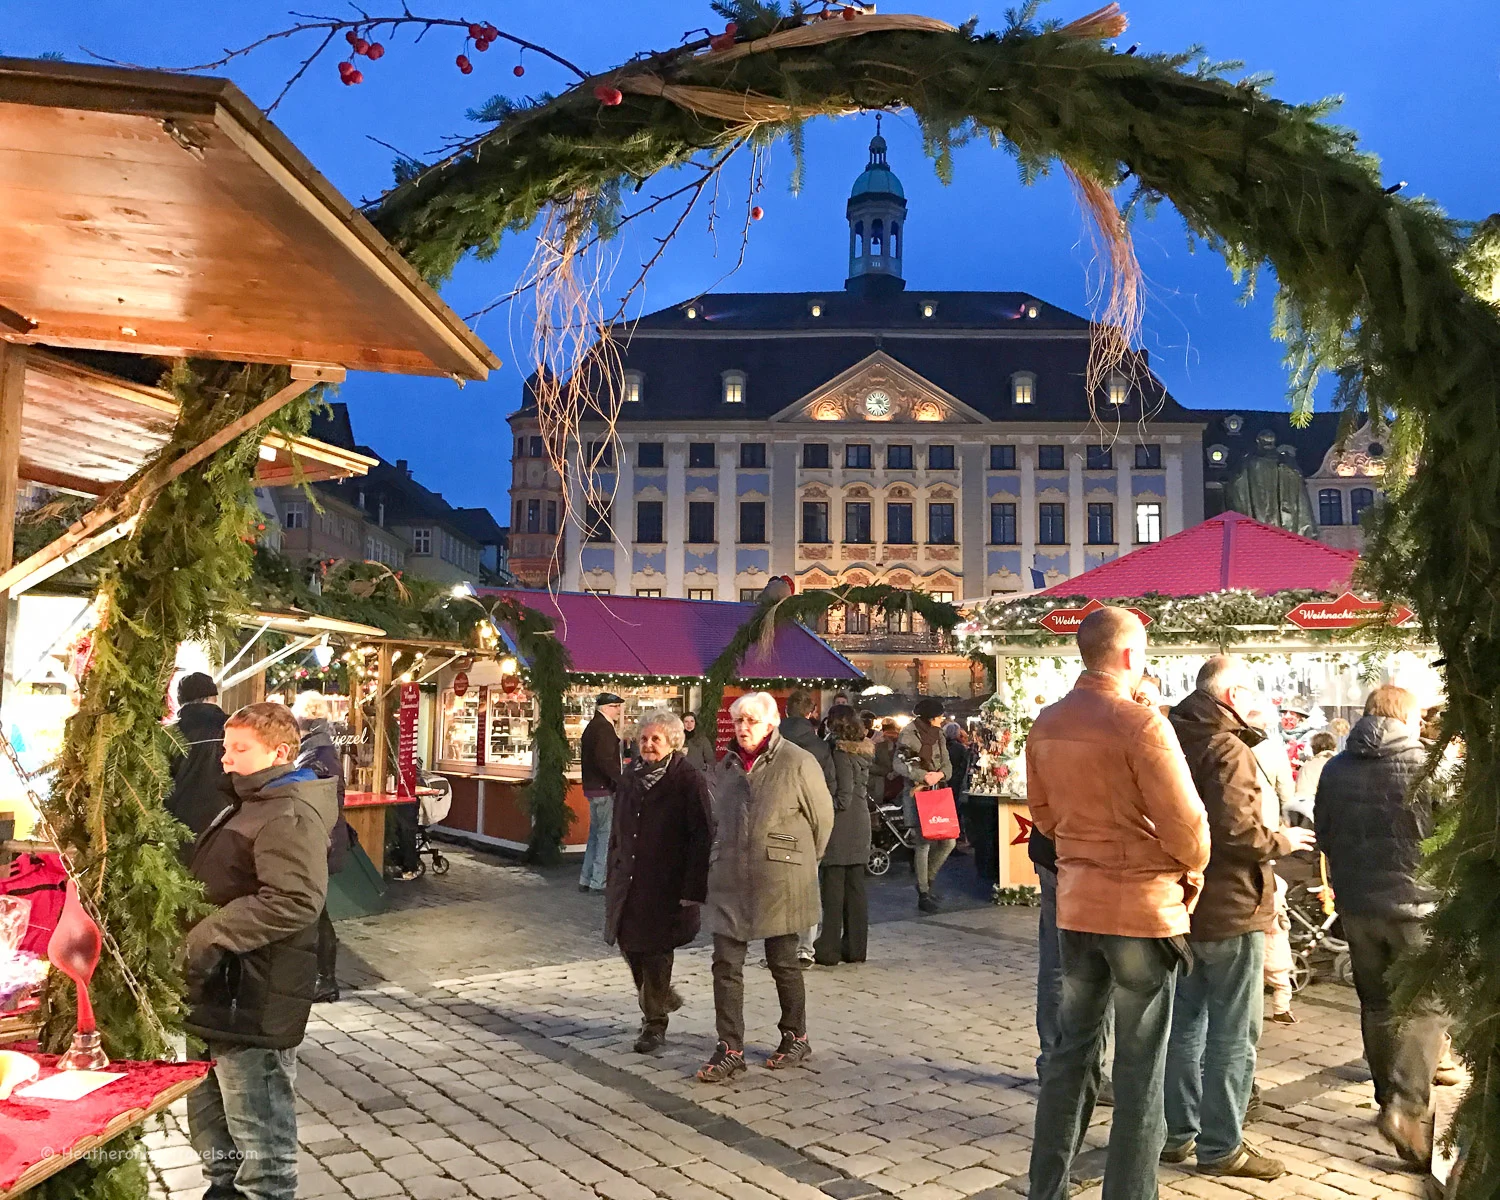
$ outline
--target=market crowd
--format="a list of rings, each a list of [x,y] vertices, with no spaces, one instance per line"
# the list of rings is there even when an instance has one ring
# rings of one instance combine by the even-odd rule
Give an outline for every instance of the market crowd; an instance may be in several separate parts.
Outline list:
[[[1082,1185],[1073,1167],[1096,1102],[1113,1104],[1103,1192],[1111,1200],[1156,1197],[1158,1163],[1192,1164],[1202,1176],[1272,1181],[1287,1171],[1243,1136],[1256,1104],[1256,1050],[1264,1019],[1293,1024],[1286,894],[1275,860],[1316,849],[1325,856],[1352,963],[1381,1134],[1413,1168],[1431,1161],[1430,1092],[1446,1043],[1444,1015],[1427,1006],[1396,1019],[1390,968],[1421,941],[1436,898],[1417,876],[1421,842],[1431,832],[1434,802],[1423,779],[1422,713],[1415,695],[1393,684],[1375,688],[1342,747],[1324,734],[1297,783],[1247,664],[1231,655],[1210,657],[1187,698],[1168,710],[1147,671],[1147,631],[1127,609],[1101,608],[1079,625],[1082,672],[1069,694],[1040,713],[1025,743],[1028,800],[1035,825],[1029,850],[1041,881],[1037,1005],[1039,1095],[1030,1172],[1031,1200],[1063,1200]],[[708,927],[718,1043],[696,1077],[724,1083],[745,1072],[744,967],[751,942],[761,942],[780,1003],[779,1042],[763,1063],[773,1071],[802,1064],[812,1054],[803,967],[863,962],[867,951],[866,869],[874,810],[892,798],[886,782],[895,777],[912,829],[923,794],[961,782],[962,740],[945,736],[940,702],[924,698],[906,728],[875,731],[851,705],[837,702],[819,724],[807,693],[792,693],[783,716],[773,696],[757,691],[731,704],[734,738],[720,759],[709,737],[666,710],[643,714],[628,757],[618,736],[623,700],[604,692],[583,740],[584,785],[598,814],[579,888],[605,894],[607,940],[620,947],[636,985],[643,1018],[636,1051],[657,1051],[682,1000],[672,985],[673,953]],[[934,911],[933,881],[955,841],[922,839],[911,841],[919,910]],[[1316,831],[1283,814],[1311,814]]]

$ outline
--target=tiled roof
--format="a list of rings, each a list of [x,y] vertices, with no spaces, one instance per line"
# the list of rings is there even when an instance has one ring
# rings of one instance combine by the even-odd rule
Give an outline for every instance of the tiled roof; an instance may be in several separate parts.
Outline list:
[[[1149,595],[1194,596],[1229,589],[1244,589],[1267,593],[1296,589],[1311,589],[1339,593],[1346,588],[1358,557],[1354,552],[1341,550],[1231,511],[1224,513],[1156,543],[1142,547],[1047,589],[1042,595],[1110,599]]]
[[[755,610],[752,604],[565,592],[479,589],[479,595],[510,597],[551,619],[571,658],[573,671],[581,673],[690,677],[703,675]],[[752,679],[858,679],[863,677],[850,663],[801,625],[781,625],[768,658],[762,658],[753,646],[742,665],[740,676]]]

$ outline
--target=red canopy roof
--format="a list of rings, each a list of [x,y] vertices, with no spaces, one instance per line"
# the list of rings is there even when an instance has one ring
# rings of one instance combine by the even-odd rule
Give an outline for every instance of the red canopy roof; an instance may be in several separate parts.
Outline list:
[[[1230,511],[1155,543],[1135,550],[1045,590],[1042,595],[1107,599],[1141,596],[1154,593],[1173,596],[1195,596],[1233,588],[1267,593],[1304,588],[1339,593],[1347,588],[1358,555]]]
[[[480,589],[480,595],[507,596],[551,619],[572,660],[572,671],[591,674],[701,677],[756,609],[753,604],[595,594],[520,590]],[[746,656],[739,675],[753,679],[860,680],[861,672],[800,624],[779,626],[769,657],[763,658],[754,646]]]

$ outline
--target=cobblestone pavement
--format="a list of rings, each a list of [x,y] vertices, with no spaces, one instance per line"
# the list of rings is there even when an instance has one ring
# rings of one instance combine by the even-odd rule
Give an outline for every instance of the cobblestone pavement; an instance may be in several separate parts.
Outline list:
[[[877,889],[869,964],[809,971],[809,1023],[815,1055],[805,1068],[773,1074],[757,1064],[776,1039],[774,990],[767,972],[748,968],[746,1010],[752,1070],[727,1088],[698,1084],[691,1075],[713,1044],[709,956],[702,945],[678,952],[677,983],[686,1000],[660,1057],[643,1058],[630,1051],[639,1018],[626,967],[597,940],[598,900],[577,894],[571,872],[539,873],[458,854],[452,874],[404,895],[390,914],[343,924],[345,998],[316,1010],[298,1064],[303,1197],[359,1200],[538,1197],[549,1200],[846,1200],[889,1195],[908,1200],[997,1200],[1023,1193],[1035,1099],[1033,1007],[1035,912],[972,906],[917,919],[906,881],[894,874]],[[1299,1026],[1266,1026],[1258,1075],[1271,1115],[1250,1129],[1263,1150],[1286,1160],[1292,1173],[1272,1183],[1205,1179],[1178,1168],[1162,1168],[1163,1196],[1174,1198],[1308,1197],[1317,1200],[1421,1194],[1420,1179],[1405,1172],[1376,1133],[1352,990],[1320,983],[1298,998]],[[148,1137],[156,1195],[197,1196],[203,1184],[179,1109]],[[1089,1161],[1099,1161],[1109,1110],[1100,1110],[1091,1129]],[[961,859],[952,868],[956,883],[973,869]]]

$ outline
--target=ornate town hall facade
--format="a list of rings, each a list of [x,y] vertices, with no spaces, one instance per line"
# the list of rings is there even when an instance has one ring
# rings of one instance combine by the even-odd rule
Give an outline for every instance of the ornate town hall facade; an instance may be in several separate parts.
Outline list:
[[[925,292],[905,281],[906,201],[878,134],[848,202],[849,276],[842,289],[790,293],[711,294],[644,316],[622,341],[624,395],[616,442],[583,447],[607,504],[587,512],[583,470],[571,472],[572,506],[584,519],[563,529],[562,484],[546,466],[532,408],[516,413],[511,565],[532,586],[556,580],[566,589],[726,600],[754,597],[773,575],[790,575],[800,588],[885,581],[963,600],[1054,583],[1203,519],[1203,415],[1181,408],[1151,372],[1142,353],[1088,396],[1089,321],[1022,292]]]

